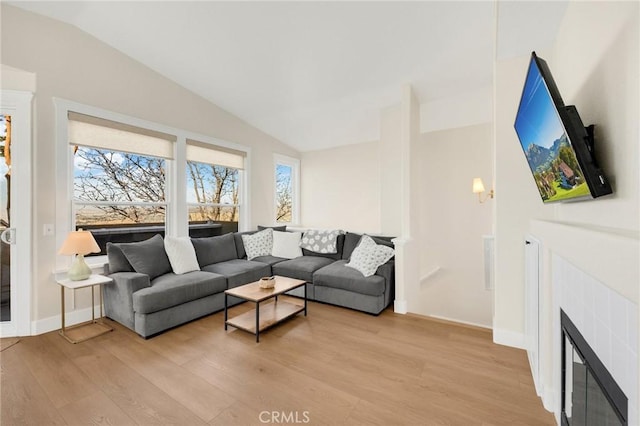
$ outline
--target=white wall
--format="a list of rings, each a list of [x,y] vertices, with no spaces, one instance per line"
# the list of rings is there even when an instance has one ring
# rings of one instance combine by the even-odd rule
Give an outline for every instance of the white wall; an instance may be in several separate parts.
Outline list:
[[[524,329],[524,237],[528,231],[530,218],[553,218],[554,205],[543,205],[513,126],[530,56],[497,61],[496,65],[495,150],[495,264],[494,319],[493,324],[495,341],[516,346],[523,346],[522,335]],[[544,52],[537,52],[540,56],[544,57]]]
[[[633,230],[640,230],[640,174],[639,170],[640,146],[640,114],[638,94],[640,90],[638,11],[638,2],[622,3],[579,2],[570,4],[561,27],[550,66],[565,103],[576,106],[585,125],[595,124],[596,150],[597,158],[606,174],[613,183],[614,194],[592,203],[567,203],[559,205],[557,219],[566,221]]]
[[[402,218],[400,206],[402,202],[402,188],[400,183],[401,173],[401,111],[400,104],[381,109],[380,130],[380,161],[379,166],[381,183],[380,188],[381,230],[384,235],[399,236],[402,232]]]
[[[516,113],[529,58],[525,57],[497,61],[496,66],[495,150],[496,172],[496,271],[494,340],[517,345],[524,326],[524,258],[522,244],[532,219],[559,220],[573,224],[610,227],[635,232],[639,229],[639,150],[638,118],[639,90],[638,2],[582,2],[576,1],[569,4],[556,42],[551,50],[537,50],[538,54],[547,60],[566,104],[575,104],[585,124],[596,124],[596,152],[605,171],[614,182],[615,195],[597,200],[544,206],[541,202],[513,128],[513,121]],[[637,268],[638,264],[626,266]]]
[[[56,188],[65,182],[55,182],[55,139],[53,98],[58,97],[241,144],[251,147],[253,162],[250,186],[252,195],[252,224],[273,222],[273,182],[272,157],[273,151],[299,158],[297,152],[209,102],[72,26],[6,5],[2,2],[1,11],[2,64],[35,73],[37,89],[34,104],[34,145],[33,154],[34,186],[33,261],[36,266],[34,273],[34,320],[52,318],[60,314],[59,291],[53,280],[52,272],[55,266],[55,237],[41,237],[42,224],[55,223]],[[18,87],[2,87],[8,90]]]
[[[2,64],[0,74],[0,88],[22,91],[32,92],[32,93],[36,91],[36,77],[34,73],[31,73]]]
[[[421,279],[418,309],[414,312],[483,326],[491,328],[493,291],[485,291],[482,236],[492,233],[492,218],[495,199],[480,204],[477,195],[471,192],[473,177],[481,177],[488,191],[492,186],[493,155],[492,124],[483,124],[454,129],[444,130],[422,134],[417,155],[422,166],[418,180],[420,184],[420,275]]]
[[[375,141],[318,151],[304,152],[301,158],[301,209],[302,223],[304,227],[326,229],[341,229],[354,232],[364,232],[376,234],[381,233],[380,216],[380,154],[379,142]]]
[[[432,100],[421,104],[420,111],[420,129],[421,133],[433,132],[439,130],[458,128],[485,123],[492,122],[493,108],[492,102],[493,92],[493,86],[488,86],[472,91],[440,99]]]

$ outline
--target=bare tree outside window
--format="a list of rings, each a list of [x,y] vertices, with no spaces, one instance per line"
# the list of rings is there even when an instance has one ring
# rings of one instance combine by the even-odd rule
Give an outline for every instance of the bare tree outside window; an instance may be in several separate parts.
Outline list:
[[[187,166],[187,201],[190,205],[189,210],[189,221],[238,222],[239,184],[239,174],[237,169],[221,166],[188,161]]]
[[[103,225],[164,223],[166,198],[165,193],[165,160],[148,156],[83,147],[76,147],[74,154],[74,194],[75,202],[78,206],[75,226],[105,224]]]
[[[276,164],[276,222],[289,223],[292,221],[292,201],[293,193],[292,178],[293,170],[291,166],[280,164]]]

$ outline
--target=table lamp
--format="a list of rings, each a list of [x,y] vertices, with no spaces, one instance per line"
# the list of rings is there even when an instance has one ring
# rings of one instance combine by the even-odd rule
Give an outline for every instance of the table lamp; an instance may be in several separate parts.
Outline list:
[[[84,260],[84,254],[95,253],[99,253],[100,249],[91,232],[80,229],[77,231],[73,231],[69,233],[66,239],[60,248],[58,254],[65,255],[75,255],[75,258],[68,272],[68,278],[73,281],[85,280],[91,276],[91,270]]]

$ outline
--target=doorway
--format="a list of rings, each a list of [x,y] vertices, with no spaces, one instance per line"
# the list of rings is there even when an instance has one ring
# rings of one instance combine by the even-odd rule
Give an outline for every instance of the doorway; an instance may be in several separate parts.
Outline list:
[[[31,105],[32,93],[18,91],[2,90],[0,116],[0,337],[26,336],[31,334],[31,288],[32,284],[31,223],[32,212],[31,197]]]
[[[0,238],[0,321],[6,322],[11,320],[11,237],[10,212],[11,186],[10,182],[11,174],[11,115],[0,114],[0,234],[3,238]]]

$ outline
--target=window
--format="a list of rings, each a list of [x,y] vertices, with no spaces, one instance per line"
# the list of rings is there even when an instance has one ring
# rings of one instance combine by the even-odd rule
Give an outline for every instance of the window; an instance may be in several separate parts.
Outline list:
[[[89,228],[138,224],[150,224],[163,226],[166,208],[165,185],[165,159],[122,152],[78,146],[74,150],[74,198],[76,227]]]
[[[275,223],[281,223],[295,224],[299,223],[299,171],[300,163],[298,159],[293,158],[280,155],[274,155],[274,161],[275,167],[274,172],[275,182],[274,186],[275,190]]]
[[[186,152],[187,160],[186,174],[188,214],[191,235],[196,236],[201,227],[216,227],[220,231],[215,234],[221,234],[238,231],[240,190],[240,181],[244,164],[244,153],[229,150],[188,139]]]
[[[249,221],[249,204],[245,165],[250,154],[250,148],[214,138],[61,99],[55,99],[57,152],[56,180],[63,183],[56,192],[56,245],[60,246],[69,231],[81,227],[91,231],[102,250],[98,255],[105,255],[107,242],[130,242],[144,240],[156,234],[178,236],[205,237],[245,229]],[[55,267],[61,270],[68,267],[71,258],[59,256]],[[95,255],[90,264],[101,265],[107,258]]]
[[[73,155],[73,217],[75,228],[91,230],[102,251],[96,255],[106,254],[106,241],[125,242],[140,240],[156,233],[164,233],[167,212],[166,181],[167,162],[173,157],[173,143],[171,135],[161,135],[150,131],[75,113],[69,113],[69,142]]]

